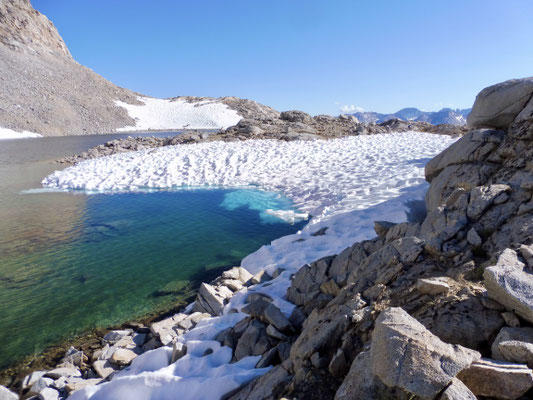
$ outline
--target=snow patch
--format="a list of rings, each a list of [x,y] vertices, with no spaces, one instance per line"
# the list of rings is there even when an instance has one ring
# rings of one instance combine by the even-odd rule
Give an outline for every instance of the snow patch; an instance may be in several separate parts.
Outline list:
[[[229,187],[262,189],[266,191],[283,193],[299,211],[314,216],[312,223],[316,223],[324,216],[368,207],[398,196],[404,188],[415,186],[425,182],[423,168],[428,159],[452,143],[455,139],[445,136],[416,132],[358,136],[329,140],[283,142],[275,140],[253,140],[241,142],[214,142],[175,146],[118,154],[112,156],[84,161],[63,171],[57,171],[43,180],[43,187],[95,191],[134,191],[148,188]]]
[[[117,105],[126,109],[130,117],[136,120],[135,126],[130,126],[117,129],[117,131],[128,131],[193,129],[223,129],[237,124],[243,118],[234,110],[230,109],[227,105],[214,101],[204,101],[192,103],[179,99],[175,100],[140,97],[137,98],[144,104],[138,105],[134,105],[118,101],[114,101]]]
[[[1,128],[0,126],[0,140],[13,139],[18,139],[33,138],[42,137],[42,135],[35,133],[27,131],[18,132],[7,128]]]

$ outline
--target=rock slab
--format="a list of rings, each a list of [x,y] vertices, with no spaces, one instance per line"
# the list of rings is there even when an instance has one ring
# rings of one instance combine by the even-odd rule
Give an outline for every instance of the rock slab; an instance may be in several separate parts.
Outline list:
[[[456,345],[447,344],[431,333],[420,323],[401,308],[391,308],[381,313],[376,322],[371,345],[372,371],[383,383],[390,387],[399,387],[415,395],[425,399],[432,399],[449,385],[452,380],[459,372],[468,367],[482,356],[478,352]]]

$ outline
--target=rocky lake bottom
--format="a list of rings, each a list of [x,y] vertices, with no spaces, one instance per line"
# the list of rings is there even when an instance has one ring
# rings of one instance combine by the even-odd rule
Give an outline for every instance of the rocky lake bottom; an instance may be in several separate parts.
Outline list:
[[[95,328],[112,326],[169,309],[192,294],[195,288],[215,271],[238,264],[243,257],[276,238],[296,232],[305,222],[292,225],[264,213],[266,208],[291,209],[291,202],[275,194],[250,190],[215,190],[159,191],[148,193],[97,194],[73,193],[25,193],[26,189],[38,188],[40,179],[60,166],[50,161],[110,138],[100,137],[49,138],[3,142],[0,148],[0,237],[0,334],[3,338],[0,347],[0,368],[4,368],[24,356],[42,351],[48,346]],[[25,148],[24,156],[18,156],[21,147]]]

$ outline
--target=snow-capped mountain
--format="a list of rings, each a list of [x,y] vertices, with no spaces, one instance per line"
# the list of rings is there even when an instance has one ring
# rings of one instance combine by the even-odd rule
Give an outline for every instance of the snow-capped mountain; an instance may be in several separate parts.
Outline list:
[[[358,112],[351,114],[359,119],[360,122],[368,123],[372,122],[379,123],[392,119],[396,119],[425,122],[435,125],[441,124],[464,125],[466,124],[466,118],[471,110],[470,108],[466,109],[456,109],[444,108],[439,111],[433,112],[425,112],[413,107],[402,109],[392,114],[385,114],[374,112]]]

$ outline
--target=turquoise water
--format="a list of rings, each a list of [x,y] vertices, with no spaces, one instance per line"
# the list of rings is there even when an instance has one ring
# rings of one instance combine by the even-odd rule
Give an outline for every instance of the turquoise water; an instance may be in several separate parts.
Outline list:
[[[1,184],[8,189],[0,195],[4,219],[0,219],[0,347],[0,369],[27,355],[41,351],[50,345],[93,328],[111,326],[168,308],[220,267],[237,266],[243,257],[276,238],[292,233],[303,227],[304,223],[291,225],[266,214],[265,208],[290,209],[290,202],[275,194],[251,190],[200,190],[144,193],[102,194],[93,195],[65,193],[20,194],[19,189],[35,188],[36,169],[43,172],[54,168],[41,160],[23,161],[16,170],[1,164],[2,156],[0,147],[0,178],[10,172],[19,174],[23,184],[9,185],[5,179]]]

